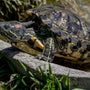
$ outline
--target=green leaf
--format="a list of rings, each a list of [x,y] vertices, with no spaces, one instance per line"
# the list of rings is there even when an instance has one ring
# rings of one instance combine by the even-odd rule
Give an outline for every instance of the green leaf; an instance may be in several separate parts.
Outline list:
[[[3,54],[0,54],[0,59],[1,59],[5,56]]]
[[[31,77],[34,77],[33,72],[32,74],[29,70],[28,73]]]
[[[57,77],[55,77],[56,82],[58,86],[58,90],[62,90],[62,86],[60,81],[59,81]]]
[[[20,84],[20,80],[17,80],[13,87],[12,89],[11,87],[11,90],[15,90],[19,85]]]
[[[7,4],[10,6],[13,4],[11,2],[7,0]]]
[[[42,82],[41,82],[35,78],[31,77],[29,78],[39,85],[42,85]]]
[[[23,76],[21,80],[24,85],[27,86],[26,81],[25,83],[24,78],[26,78],[26,76]]]
[[[2,73],[4,74],[0,74],[0,78],[1,78],[8,75],[8,73]]]
[[[69,90],[70,90],[70,86],[71,88],[70,83],[70,77],[69,80]]]
[[[30,86],[30,90],[32,90],[32,88],[38,83],[34,83]]]
[[[47,70],[45,65],[44,66],[45,74],[47,77]]]
[[[14,74],[16,72],[14,67],[10,61],[6,60],[6,62],[7,62],[9,67]]]
[[[3,11],[0,10],[0,14],[3,16],[4,15]],[[1,58],[0,57],[0,59],[1,59]]]
[[[12,5],[12,8],[16,11],[17,11],[17,7],[14,5]]]
[[[43,85],[45,86],[41,89],[43,90],[51,90],[51,86],[52,82],[51,80],[48,80],[46,84],[47,85]],[[47,89],[47,88],[48,88],[49,89]]]
[[[2,64],[4,65],[0,66],[0,70],[5,68],[6,64]]]
[[[4,70],[0,70],[0,75],[1,73],[5,73],[9,72],[9,70],[5,68]]]
[[[65,86],[67,86],[69,85],[69,77],[68,76],[66,77]]]
[[[28,71],[25,65],[19,60],[18,61],[26,73]]]
[[[66,76],[62,76],[59,81],[62,82],[62,81],[65,77]]]
[[[52,71],[50,63],[49,66],[49,77],[52,77]]]
[[[51,85],[51,90],[55,90],[55,84],[53,83],[52,87]]]
[[[43,90],[47,90],[47,85],[43,85],[45,86],[41,89]]]
[[[36,67],[37,72],[41,75],[41,73],[39,69],[37,68]]]
[[[41,71],[41,76],[44,76],[44,73],[41,67],[39,65],[40,73]]]
[[[43,81],[46,81],[46,75],[42,69],[43,68],[39,67],[40,71],[40,74]]]
[[[22,5],[22,1],[18,0],[17,1],[18,5]]]
[[[6,0],[3,0],[6,7],[9,8],[9,7]]]
[[[48,90],[52,90],[52,87],[53,81],[49,80],[48,84],[47,82]]]

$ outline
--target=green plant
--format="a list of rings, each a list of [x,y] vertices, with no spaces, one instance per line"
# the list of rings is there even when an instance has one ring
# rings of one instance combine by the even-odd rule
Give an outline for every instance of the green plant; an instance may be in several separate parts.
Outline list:
[[[25,10],[29,7],[30,7],[30,0],[0,0],[0,19],[2,19],[2,18],[6,20],[18,20],[19,18],[19,14]]]
[[[0,21],[14,20],[19,20],[19,15],[26,10],[34,7],[42,4],[43,1],[41,0],[42,1],[38,0],[0,0]]]
[[[59,79],[54,75],[52,73],[51,67],[49,63],[49,70],[47,70],[45,64],[44,67],[44,71],[41,67],[37,68],[37,72],[35,73],[34,74],[29,71],[25,65],[18,60],[18,61],[26,73],[28,75],[24,75],[17,72],[14,67],[8,59],[7,57],[6,59],[6,56],[0,53],[0,62],[4,61],[3,62],[2,64],[1,62],[0,73],[0,78],[4,78],[6,79],[7,76],[8,78],[7,80],[2,80],[0,83],[0,84],[2,88],[2,90],[14,90],[18,89],[23,90],[21,89],[30,90],[28,89],[32,90],[34,89],[38,90],[36,89],[43,90],[65,90],[63,89],[68,90],[70,90],[70,82],[68,76],[63,76]],[[62,83],[65,78],[65,84]]]
[[[15,73],[15,69],[11,63],[11,62],[8,61],[7,57],[5,57],[1,52],[0,55],[0,79],[4,79],[2,80],[7,79],[9,78],[7,77],[9,77],[11,73]]]
[[[27,74],[27,76],[31,79],[29,80],[33,82],[30,87],[30,90],[32,90],[36,88],[36,90],[38,89],[41,90],[70,90],[70,78],[67,76],[63,76],[59,79],[54,75],[53,75],[50,64],[49,65],[49,70],[47,70],[45,64],[44,66],[44,70],[40,67],[36,69],[37,71],[38,72],[34,74],[29,71],[28,70],[24,64],[19,61],[20,64],[24,70]],[[62,84],[63,80],[65,80],[65,84]],[[24,82],[25,84],[25,81]]]

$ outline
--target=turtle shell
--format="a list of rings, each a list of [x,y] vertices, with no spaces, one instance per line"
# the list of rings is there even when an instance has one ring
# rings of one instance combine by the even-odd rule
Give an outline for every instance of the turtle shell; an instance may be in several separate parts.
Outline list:
[[[38,36],[40,36],[40,32],[44,32],[45,36],[43,34],[43,37],[47,37],[45,33],[51,31],[51,35],[49,34],[50,38],[52,34],[52,36],[52,38],[53,36],[56,44],[58,54],[59,53],[66,56],[71,56],[75,58],[81,59],[85,58],[83,59],[88,59],[89,61],[90,57],[90,25],[82,19],[76,15],[71,12],[64,9],[60,7],[54,6],[44,5],[46,6],[42,6],[38,8],[27,10],[23,15],[22,13],[22,17],[25,17],[20,19],[24,21],[27,20],[25,21],[30,20],[32,20],[36,22],[38,26],[39,27],[43,27],[43,24],[46,28],[47,27],[49,28],[45,30],[46,29],[41,30],[43,29],[39,28],[40,30],[36,32],[38,32]]]

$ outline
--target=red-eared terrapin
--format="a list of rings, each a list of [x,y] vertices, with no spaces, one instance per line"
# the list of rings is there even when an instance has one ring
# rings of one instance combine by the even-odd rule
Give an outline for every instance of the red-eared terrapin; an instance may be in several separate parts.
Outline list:
[[[31,43],[31,39],[34,43],[35,41],[34,46],[36,46],[43,50],[42,55],[39,55],[38,57],[47,61],[52,62],[52,59],[53,61],[55,55],[58,54],[62,57],[66,58],[67,59],[72,59],[76,60],[85,61],[90,59],[90,29],[89,24],[85,22],[85,21],[81,19],[76,15],[70,12],[71,11],[66,11],[66,10],[56,6],[50,6],[46,5],[38,8],[28,10],[24,13],[22,14],[20,19],[23,21],[29,21],[33,22],[34,20],[34,23],[27,24],[23,25],[25,23],[19,23],[23,28],[18,29],[18,33],[14,33],[17,32],[17,29],[11,30],[9,30],[9,34],[8,32],[9,38],[11,34],[17,37],[18,39],[18,41],[27,40],[30,45]],[[36,37],[37,38],[32,38],[32,37]],[[6,32],[5,30],[2,32]],[[24,31],[23,32],[23,33],[20,32]],[[15,37],[14,40],[15,42]],[[43,48],[44,46],[44,50]]]

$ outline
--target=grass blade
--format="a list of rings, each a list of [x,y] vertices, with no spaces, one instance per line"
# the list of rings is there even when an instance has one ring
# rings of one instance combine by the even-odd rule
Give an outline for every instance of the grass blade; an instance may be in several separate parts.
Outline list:
[[[45,74],[47,77],[47,70],[45,65],[44,66]]]
[[[65,77],[66,76],[62,76],[59,81],[62,82],[62,81]]]
[[[7,62],[9,67],[14,74],[16,72],[14,67],[11,62],[6,59],[6,63]]]
[[[52,73],[51,65],[49,63],[49,75],[53,74]]]
[[[26,82],[25,82],[24,78],[26,78],[26,76],[23,76],[21,80],[21,82],[25,85],[23,86],[27,86]]]
[[[26,73],[28,71],[25,65],[19,60],[18,61]]]
[[[57,77],[55,77],[56,82],[58,86],[58,90],[62,90],[62,86],[60,81],[59,81]]]

